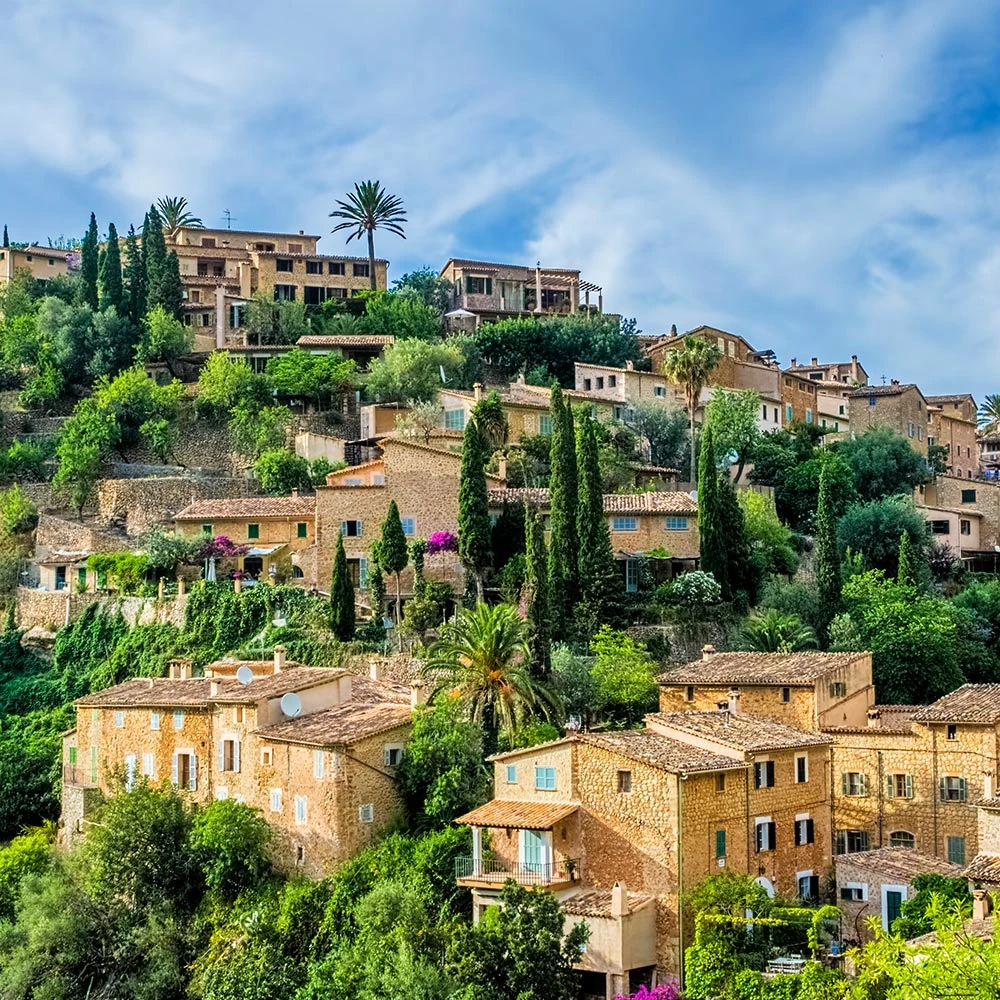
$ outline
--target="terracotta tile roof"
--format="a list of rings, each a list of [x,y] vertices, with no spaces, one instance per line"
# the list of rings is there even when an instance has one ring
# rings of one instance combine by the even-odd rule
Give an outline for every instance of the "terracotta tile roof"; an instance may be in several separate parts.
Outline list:
[[[745,764],[730,757],[704,749],[646,730],[632,730],[619,732],[599,733],[579,733],[575,739],[675,773],[737,769],[746,768]]]
[[[410,707],[397,704],[360,704],[352,702],[341,706],[312,713],[258,730],[258,735],[263,739],[276,742],[298,743],[316,746],[337,746],[350,744],[362,739],[406,725],[411,722],[412,714]]]
[[[496,263],[458,258],[449,258],[442,269],[442,272],[451,264],[456,266],[498,269],[505,269],[522,270],[529,273],[533,276],[537,270],[533,267],[513,264]],[[558,274],[580,275],[580,271],[576,269],[546,268],[540,268],[542,275],[550,273]]]
[[[877,874],[883,882],[896,878],[905,880],[907,884],[915,877],[922,874],[935,874],[958,877],[963,873],[961,867],[934,856],[924,854],[908,848],[892,848],[887,847],[869,851],[838,855],[835,861],[851,864],[871,871]]]
[[[263,257],[305,259],[369,263],[369,257],[364,257],[326,254],[315,252],[294,252],[274,250],[270,251],[258,250],[248,247],[247,252]],[[390,262],[386,259],[376,258],[375,263],[388,266]],[[350,277],[350,275],[327,275],[327,277]],[[320,275],[312,275],[308,277],[320,277]],[[308,237],[298,237],[303,240]]]
[[[691,515],[697,515],[697,503],[686,493],[678,491],[654,491],[634,494],[605,494],[603,498],[603,509],[606,514],[654,514],[675,513]],[[548,507],[549,491],[544,488],[506,488],[488,490],[488,501],[491,506],[500,506],[511,503],[526,503],[538,507]]]
[[[191,504],[175,515],[175,520],[250,519],[303,517],[308,518],[315,516],[315,497],[262,497],[199,500]]]
[[[969,393],[958,393],[956,394],[932,395],[925,396],[925,400],[929,403],[940,403],[957,402],[972,401],[974,404],[974,397]]]
[[[239,286],[239,278],[222,275],[199,275],[181,274],[181,280],[183,284],[202,285],[228,285]],[[213,306],[214,302],[200,304]],[[185,304],[193,304],[191,303],[185,302]]]
[[[646,717],[651,724],[657,724],[698,737],[704,737],[739,750],[757,752],[827,744],[833,743],[829,737],[817,732],[811,732],[760,717],[738,714],[734,716],[727,711],[694,711],[669,713],[652,713]]]
[[[395,338],[391,335],[306,335],[299,338],[296,342],[296,346],[380,346],[394,344]]]
[[[966,684],[918,711],[912,718],[917,722],[945,722],[992,725],[1000,721],[1000,682],[990,684]]]
[[[908,383],[906,384],[896,384],[865,386],[857,389],[850,393],[850,398],[862,398],[872,396],[888,396],[900,394],[908,390],[917,388],[916,384]]]
[[[968,920],[963,924],[962,932],[965,936],[977,938],[986,941],[994,940],[996,933],[996,926],[992,915],[984,920]],[[927,946],[936,946],[939,942],[937,932],[933,932],[908,940],[908,945]]]
[[[611,917],[611,909],[612,889],[585,889],[561,900],[561,907],[565,913],[576,916],[591,917]],[[633,912],[656,900],[654,896],[639,892],[627,892],[629,911]]]
[[[982,799],[977,803],[980,807],[992,810],[1000,810],[1000,797],[992,797],[994,798]]]
[[[706,659],[694,661],[669,670],[658,678],[660,685],[721,684],[811,686],[815,681],[834,670],[848,666],[867,654],[862,652],[842,652],[838,653],[816,652],[781,653],[715,652]]]
[[[579,807],[577,803],[563,803],[494,799],[484,805],[461,816],[454,821],[458,824],[485,827],[508,827],[520,829],[549,830],[557,823],[576,812]]]
[[[995,855],[979,854],[972,861],[961,873],[966,878],[980,882],[995,883],[1000,883],[1000,857]]]

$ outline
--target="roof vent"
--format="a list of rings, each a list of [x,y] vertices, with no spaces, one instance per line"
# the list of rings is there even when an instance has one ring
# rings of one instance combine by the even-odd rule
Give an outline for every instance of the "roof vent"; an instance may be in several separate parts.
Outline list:
[[[716,653],[716,648],[711,644],[707,644],[702,647],[702,661],[707,660]]]

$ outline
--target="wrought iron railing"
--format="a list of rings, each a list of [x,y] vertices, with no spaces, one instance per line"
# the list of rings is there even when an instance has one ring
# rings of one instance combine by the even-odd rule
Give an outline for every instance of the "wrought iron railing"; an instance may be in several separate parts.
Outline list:
[[[455,862],[455,875],[457,879],[480,879],[500,882],[509,878],[521,884],[546,884],[574,879],[579,864],[573,859],[564,859],[554,863],[513,863],[497,859],[478,859],[471,857],[458,857]]]
[[[74,765],[63,765],[62,770],[62,776],[63,784],[85,786],[96,786],[96,781],[92,780],[92,773],[90,767],[82,767]]]

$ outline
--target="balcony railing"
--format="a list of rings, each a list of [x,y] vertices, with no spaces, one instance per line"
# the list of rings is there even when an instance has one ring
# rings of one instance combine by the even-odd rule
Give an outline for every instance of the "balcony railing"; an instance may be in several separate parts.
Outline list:
[[[63,784],[90,787],[96,786],[96,782],[91,779],[91,769],[88,767],[84,767],[72,765],[63,765],[62,770],[62,778]]]
[[[502,883],[511,879],[523,885],[542,885],[575,880],[578,863],[573,859],[564,859],[554,863],[512,863],[497,859],[476,859],[472,857],[458,857],[455,863],[455,879],[473,879],[490,882]]]

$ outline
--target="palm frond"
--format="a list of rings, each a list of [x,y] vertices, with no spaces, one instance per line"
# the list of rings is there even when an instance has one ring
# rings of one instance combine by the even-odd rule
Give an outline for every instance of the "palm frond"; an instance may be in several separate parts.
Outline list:
[[[165,196],[158,199],[156,207],[163,224],[165,235],[173,236],[180,227],[204,228],[202,220],[189,211],[187,199],[182,196]]]
[[[354,229],[358,230],[347,239],[359,238],[365,232],[384,229],[405,239],[403,228],[407,220],[402,200],[398,197],[390,194],[376,181],[356,182],[354,190],[346,195],[346,200],[337,200],[335,209],[330,213],[330,217],[348,220],[338,224],[331,232]]]

